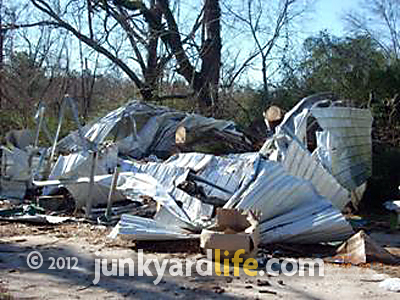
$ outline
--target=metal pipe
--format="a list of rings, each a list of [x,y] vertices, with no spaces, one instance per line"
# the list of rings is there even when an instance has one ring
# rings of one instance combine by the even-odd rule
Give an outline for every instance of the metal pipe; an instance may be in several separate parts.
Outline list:
[[[51,150],[49,159],[46,166],[44,177],[47,178],[49,177],[52,162],[54,158],[55,152],[56,147],[58,139],[61,129],[63,118],[65,105],[65,101],[63,99],[59,113],[59,122],[57,128],[56,134],[54,138],[53,143]]]
[[[44,116],[44,112],[45,108],[41,101],[39,104],[39,107],[35,116],[35,119],[37,123],[36,133],[35,138],[34,145],[34,149],[36,149],[38,145],[40,132],[42,125]]]
[[[92,151],[92,162],[91,169],[89,186],[88,193],[87,201],[86,206],[86,218],[89,218],[91,212],[93,200],[93,196],[94,180],[95,175],[96,171],[97,153],[95,150],[93,153]]]
[[[110,220],[111,219],[112,205],[112,197],[116,189],[117,184],[119,175],[119,172],[118,167],[115,167],[112,179],[112,181],[108,197],[107,206],[107,208],[105,214],[106,220]]]
[[[233,195],[233,192],[230,191],[211,182],[190,172],[189,171],[188,178],[190,180],[201,182],[211,186],[222,191],[222,192],[226,193],[230,195]]]

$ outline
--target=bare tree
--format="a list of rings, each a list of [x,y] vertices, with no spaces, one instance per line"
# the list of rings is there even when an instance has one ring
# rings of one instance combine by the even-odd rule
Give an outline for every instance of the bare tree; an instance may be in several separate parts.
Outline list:
[[[359,2],[361,8],[359,12],[351,11],[346,14],[345,19],[350,25],[351,30],[356,33],[367,34],[377,42],[386,54],[388,58],[400,59],[400,1],[396,0],[363,0]]]
[[[79,43],[69,49],[80,49],[67,61],[80,61],[82,71],[87,60],[93,67],[94,58],[81,52],[91,49],[107,59],[133,82],[143,99],[148,100],[162,100],[172,98],[192,98],[201,112],[207,114],[215,112],[219,102],[218,95],[221,84],[222,34],[226,35],[224,49],[225,53],[230,52],[230,59],[224,61],[224,69],[230,78],[224,83],[231,88],[254,65],[261,65],[264,94],[268,99],[268,91],[276,64],[276,57],[283,56],[282,31],[288,32],[289,24],[304,11],[304,3],[297,0],[277,0],[267,4],[260,0],[246,0],[242,1],[226,0],[204,0],[194,3],[185,3],[184,12],[190,16],[183,22],[180,17],[180,8],[183,4],[178,0],[148,0],[144,1],[122,0],[24,0],[33,6],[35,19],[12,24],[12,29],[30,29],[39,26],[46,26],[73,36]],[[179,83],[179,93],[165,94],[164,74],[174,74],[173,79]],[[228,43],[231,36],[237,34],[246,38],[232,47]],[[182,77],[187,85],[186,91],[181,88]],[[86,89],[83,79],[81,91]],[[78,69],[79,63],[72,68]]]
[[[90,0],[82,1],[72,0],[57,2],[50,0],[30,0],[34,7],[46,16],[36,23],[15,24],[14,28],[29,27],[40,25],[54,26],[66,30],[87,46],[106,57],[122,70],[134,83],[144,100],[155,100],[168,98],[193,96],[196,100],[201,111],[208,113],[218,102],[218,90],[220,71],[221,49],[221,27],[220,22],[221,12],[218,0],[204,0],[201,8],[188,32],[183,34],[187,26],[183,30],[178,23],[170,2],[166,0],[132,1],[120,0],[109,1],[101,0]],[[186,80],[193,92],[186,95],[163,95],[158,92],[158,87],[163,75],[163,71],[168,66],[173,66],[174,70]],[[76,16],[87,16],[83,19],[76,22]]]
[[[247,0],[240,3],[243,5],[236,8],[231,2],[225,2],[224,6],[227,15],[231,17],[235,25],[232,25],[232,31],[237,32],[239,26],[242,34],[251,37],[249,43],[253,45],[247,53],[247,55],[233,55],[234,59],[226,85],[230,87],[253,65],[256,63],[261,65],[262,84],[263,94],[266,103],[268,100],[270,81],[272,74],[271,68],[272,62],[279,60],[284,54],[284,46],[280,46],[280,41],[285,39],[283,38],[284,29],[288,29],[291,24],[305,13],[309,6],[296,0],[280,0],[266,5],[264,1],[260,0]],[[278,50],[281,54],[277,55]]]

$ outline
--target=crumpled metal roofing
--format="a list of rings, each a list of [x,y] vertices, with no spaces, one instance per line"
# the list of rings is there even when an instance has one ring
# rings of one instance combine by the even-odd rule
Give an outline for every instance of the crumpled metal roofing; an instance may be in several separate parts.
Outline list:
[[[60,156],[50,176],[50,181],[69,179],[76,182],[65,185],[82,206],[89,192],[89,174],[92,157],[87,150],[94,145],[99,155],[94,189],[95,197],[99,203],[107,198],[112,176],[107,174],[119,164],[123,172],[119,176],[114,197],[121,199],[126,197],[137,200],[142,196],[150,196],[160,204],[153,220],[137,217],[123,216],[113,235],[119,233],[132,235],[137,239],[165,239],[188,238],[187,230],[195,232],[207,227],[214,212],[214,207],[180,189],[179,184],[191,179],[204,189],[205,195],[226,201],[224,207],[256,211],[260,213],[260,225],[261,243],[283,242],[312,243],[345,239],[354,232],[340,211],[349,200],[350,193],[362,193],[365,180],[370,175],[371,152],[371,128],[372,118],[369,111],[345,107],[337,107],[320,95],[304,99],[288,113],[272,138],[267,141],[260,153],[248,153],[221,157],[198,153],[176,154],[164,162],[158,161],[145,163],[117,158],[119,154],[127,154],[132,157],[141,157],[156,154],[170,153],[175,146],[175,131],[181,125],[190,130],[203,131],[215,130],[244,141],[243,135],[235,130],[234,123],[176,111],[171,109],[134,101],[111,112],[96,122],[73,133],[58,143],[58,149],[78,152],[65,157]],[[307,119],[313,116],[323,130],[316,132],[317,149],[311,154],[307,149]],[[105,146],[108,139],[115,141],[116,147],[104,152],[101,146]]]
[[[1,156],[0,159],[0,175],[0,198],[4,198],[23,199],[26,192],[27,185],[31,177],[29,165],[29,158],[28,154],[24,151],[17,148],[11,150],[5,147],[0,147]]]
[[[318,123],[325,131],[329,132],[329,138],[325,149],[330,153],[331,163],[330,167],[332,174],[338,181],[343,186],[349,190],[353,190],[364,183],[372,174],[372,141],[371,136],[373,119],[370,111],[366,109],[361,109],[345,107],[333,107],[325,108],[315,107],[311,109],[312,115],[317,119]]]
[[[339,106],[344,103],[338,101],[334,102],[327,98],[325,94],[321,94],[303,99],[290,111],[286,114],[283,121],[277,128],[275,135],[265,143],[260,152],[271,159],[281,162],[290,173],[296,176],[310,180],[321,195],[327,196],[340,210],[351,200],[356,207],[366,187],[366,180],[371,176],[372,162],[372,142],[371,138],[372,124],[372,116],[370,110]],[[307,149],[308,127],[311,116],[315,120],[322,130],[315,131],[317,148],[311,153]]]
[[[338,209],[334,207],[330,201],[320,195],[309,181],[292,176],[285,170],[281,163],[267,160],[257,153],[224,157],[218,157],[195,153],[179,154],[179,155],[163,163],[153,163],[142,165],[141,171],[150,173],[161,182],[174,182],[172,178],[166,179],[168,172],[164,171],[172,166],[181,169],[190,167],[197,170],[197,174],[208,180],[217,182],[216,178],[225,176],[221,175],[228,170],[235,170],[231,176],[233,194],[224,207],[257,211],[261,213],[260,227],[261,233],[261,242],[266,244],[275,241],[286,241],[292,238],[299,243],[308,243],[324,241],[340,240],[351,235],[353,231]],[[154,218],[158,227],[153,231],[138,232],[133,236],[137,239],[151,238],[150,234],[155,234],[155,239],[161,239],[160,234],[164,231],[156,229],[178,224],[181,229],[194,229],[199,228],[199,224],[194,222],[193,218],[188,216],[193,206],[187,203],[180,207],[181,211],[175,207],[173,209],[161,207]],[[129,226],[135,228],[136,220],[140,229],[141,219],[132,219]],[[185,198],[171,196],[172,201],[180,201]],[[176,173],[175,180],[184,173],[183,169]],[[132,234],[135,229],[130,229],[128,234]],[[178,190],[175,185],[174,190]]]
[[[319,194],[330,200],[335,206],[341,210],[351,200],[349,191],[340,185],[337,181],[322,165],[319,160],[314,157],[306,150],[294,141],[289,147],[282,162],[283,167],[288,171],[288,173],[294,176],[308,180],[311,182]]]
[[[178,184],[186,179],[186,178],[190,169],[177,166],[164,162],[150,162],[145,164],[138,162],[124,160],[120,162],[122,170],[131,172],[148,174],[157,180],[158,183],[163,186],[166,191],[171,197],[182,204],[182,209],[190,221],[195,222],[203,217],[211,217],[213,210],[213,206],[208,204],[202,203],[200,200],[177,188]]]
[[[260,158],[254,180],[242,194],[232,198],[224,207],[229,208],[236,208],[261,212],[260,228],[261,240],[262,243],[269,243],[277,241],[285,241],[289,238],[294,240],[299,243],[310,243],[331,240],[339,240],[352,234],[352,229],[338,209],[334,207],[330,201],[320,195],[309,181],[292,176],[285,170],[281,163],[267,160]],[[313,235],[308,234],[313,231]]]
[[[191,114],[174,110],[170,108],[148,104],[138,101],[133,101],[109,113],[95,122],[86,126],[81,129],[83,137],[95,145],[99,145],[108,139],[115,141],[118,147],[119,152],[137,158],[141,158],[150,154],[155,154],[158,156],[164,156],[172,151],[175,147],[175,137],[176,129],[183,124],[188,130],[196,129],[196,132],[205,132],[211,130],[215,130],[248,144],[250,149],[250,144],[245,138],[243,134],[237,131],[233,122],[211,118],[207,118],[196,114]],[[58,142],[57,149],[71,152],[85,149],[86,145],[85,141],[81,138],[77,130]]]
[[[169,225],[167,224],[161,223],[151,219],[145,218],[124,214],[121,218],[118,224],[114,227],[112,231],[109,235],[110,238],[115,238],[119,234],[129,237],[135,240],[171,240],[193,238],[197,236],[191,233],[173,225],[173,223]]]
[[[186,153],[174,155],[164,162],[151,162],[143,164],[139,162],[124,160],[120,163],[123,171],[141,172],[149,174],[155,178],[166,187],[176,186],[187,179],[188,174],[191,169],[196,173],[196,175],[209,181],[218,186],[220,186],[232,193],[228,194],[215,187],[200,182],[196,183],[203,188],[206,195],[219,198],[227,201],[237,190],[243,183],[253,167],[252,160],[256,159],[257,153],[236,154],[220,157],[208,154],[196,153]]]
[[[171,164],[196,171],[196,175],[209,181],[216,185],[224,188],[225,190],[230,191],[230,194],[226,193],[215,187],[199,182],[197,184],[203,187],[205,194],[209,196],[217,197],[226,201],[242,186],[245,181],[248,174],[252,172],[254,160],[258,158],[258,153],[233,154],[225,156],[217,156],[206,154],[192,153],[175,155],[166,161],[167,164]]]
[[[260,224],[261,241],[272,243],[277,242],[300,243],[315,243],[335,241],[340,241],[346,239],[354,233],[352,228],[339,211],[326,201],[316,201],[315,203],[302,206],[295,209],[285,214],[278,216]]]

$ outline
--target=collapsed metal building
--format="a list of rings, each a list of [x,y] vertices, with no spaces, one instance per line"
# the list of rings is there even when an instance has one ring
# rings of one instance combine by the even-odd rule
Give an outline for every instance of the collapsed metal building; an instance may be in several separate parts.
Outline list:
[[[109,113],[104,117],[73,132],[58,142],[59,128],[51,148],[39,149],[36,141],[34,147],[23,149],[2,147],[1,196],[6,197],[23,198],[26,188],[37,187],[43,188],[42,195],[55,195],[62,186],[72,195],[77,207],[85,210],[87,218],[96,218],[99,207],[108,206],[105,212],[108,220],[120,220],[112,232],[111,237],[120,235],[137,240],[163,240],[197,238],[202,230],[212,226],[217,207],[256,212],[259,217],[260,244],[279,242],[302,243],[316,243],[343,240],[353,234],[353,230],[341,212],[350,202],[357,206],[365,189],[367,180],[371,175],[371,139],[372,117],[369,110],[350,107],[339,101],[333,101],[321,96],[312,96],[302,100],[284,116],[283,120],[264,144],[260,151],[254,152],[248,139],[236,129],[233,122],[204,117],[150,104],[134,101]],[[217,150],[219,155],[195,151],[202,148],[193,146],[202,141],[212,144],[215,140],[224,145]],[[134,215],[138,208],[146,206],[149,198],[157,202],[155,213],[150,218]],[[118,202],[129,199],[130,203],[123,210],[118,207]],[[43,120],[39,117],[37,133],[43,128]],[[196,152],[181,153],[183,143],[186,150]]]

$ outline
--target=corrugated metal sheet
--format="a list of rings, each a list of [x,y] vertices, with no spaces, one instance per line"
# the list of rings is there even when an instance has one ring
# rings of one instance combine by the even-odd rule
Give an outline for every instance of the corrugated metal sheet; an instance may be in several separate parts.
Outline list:
[[[87,151],[83,151],[76,153],[72,153],[66,156],[60,155],[55,163],[49,176],[49,181],[55,180],[76,179],[90,176],[90,173],[92,161],[92,155]],[[95,175],[102,175],[109,174],[117,165],[117,151],[116,146],[112,145],[102,149],[98,154]],[[79,207],[85,203],[83,200],[87,198],[87,193],[85,197],[80,191],[78,201]],[[55,188],[50,186],[44,188],[43,192],[44,196],[50,194]],[[100,193],[96,199],[96,203],[106,203],[107,197],[100,196]],[[76,192],[78,194],[77,188],[73,188]],[[36,182],[36,184],[40,184],[40,182]]]
[[[254,180],[246,190],[238,197],[232,199],[224,206],[227,208],[240,208],[240,209],[257,211],[261,213],[261,219],[260,230],[262,243],[269,243],[279,241],[284,241],[290,238],[295,238],[296,242],[301,243],[308,243],[331,240],[338,240],[350,236],[353,232],[351,227],[337,208],[334,207],[331,202],[326,199],[319,194],[310,182],[290,175],[288,173],[280,163],[266,160],[261,160],[259,166],[259,170]]]
[[[333,206],[331,202],[319,194],[310,181],[293,176],[286,170],[282,163],[266,160],[257,153],[224,157],[217,157],[209,155],[191,153],[178,155],[163,163],[129,164],[137,172],[145,172],[158,180],[163,187],[163,202],[154,219],[156,226],[163,228],[172,224],[182,229],[189,229],[196,232],[208,224],[202,218],[206,219],[210,217],[213,207],[205,204],[176,187],[175,183],[176,178],[185,175],[185,170],[192,168],[196,170],[198,175],[215,183],[224,184],[225,189],[228,185],[233,193],[224,207],[229,208],[237,208],[256,211],[261,213],[260,227],[261,231],[262,243],[269,243],[273,241],[281,241],[294,240],[299,243],[306,243],[337,240],[348,237],[353,233],[351,227],[345,220],[338,209]],[[151,239],[154,234],[156,239],[161,239],[158,231],[144,230],[135,235],[136,239]],[[328,187],[321,186],[322,190],[335,199],[341,196],[341,190],[329,194]],[[302,176],[303,168],[294,168],[295,163],[288,167],[293,172]],[[225,177],[224,181],[218,181],[218,177]],[[316,165],[315,170],[322,170]],[[166,233],[166,238],[173,237]],[[317,172],[311,175],[319,176]],[[130,229],[129,234],[135,229]]]
[[[93,205],[103,204],[107,203],[108,196],[111,184],[112,175],[99,175],[94,177],[94,184],[92,192]],[[89,193],[89,189],[90,177],[81,177],[76,183],[72,184],[66,184],[65,186],[71,194],[76,203],[78,209],[84,207],[87,201]],[[113,194],[113,201],[118,201],[122,200],[126,198],[121,192],[117,191]]]
[[[11,150],[5,147],[0,147],[2,155],[1,167],[2,167],[1,173],[3,177],[12,180],[30,180],[30,170],[28,160],[29,156],[27,152],[24,151],[17,148]]]
[[[307,118],[307,115],[311,108],[319,103],[324,102],[330,102],[329,97],[330,99],[331,93],[320,93],[318,94],[312,95],[308,97],[304,98],[300,101],[287,113],[286,113],[282,122],[278,127],[276,133],[289,133],[297,135],[302,141],[301,136],[298,135],[303,132],[302,128],[304,128],[304,119]]]
[[[50,180],[57,179],[77,178],[82,177],[90,176],[91,162],[92,155],[88,151],[84,151],[77,153],[72,153],[66,156],[60,155],[57,160],[51,171],[49,178]],[[117,165],[118,160],[117,155],[117,149],[113,146],[108,146],[110,147],[103,148],[98,154],[96,166],[96,175],[100,175],[109,174]]]
[[[82,128],[82,133],[85,139],[97,145],[99,145],[108,139],[115,140],[120,153],[129,155],[136,158],[140,158],[153,154],[163,156],[170,155],[175,146],[175,137],[176,129],[183,124],[188,130],[196,130],[196,132],[202,132],[211,130],[215,130],[236,138],[241,141],[246,142],[242,133],[236,131],[234,123],[230,121],[218,120],[197,115],[178,111],[165,107],[152,105],[138,101],[133,101],[109,113],[104,117],[99,119],[95,122]],[[57,146],[59,150],[70,151],[77,151],[85,149],[85,142],[80,139],[78,132],[75,131],[59,142]]]
[[[314,243],[334,241],[340,241],[346,239],[353,234],[352,228],[344,218],[342,214],[327,201],[317,201],[295,209],[287,213],[262,223],[260,226],[261,241],[264,243],[285,242],[296,243]]]
[[[286,114],[282,123],[277,128],[276,134],[264,144],[260,152],[271,159],[281,162],[291,174],[311,181],[319,193],[332,201],[340,210],[351,200],[356,207],[365,189],[365,183],[372,174],[372,153],[371,144],[372,116],[370,110],[339,106],[344,104],[339,101],[335,102],[327,98],[323,94],[303,99]],[[317,148],[311,154],[307,149],[309,145],[307,139],[310,133],[315,133],[316,143]],[[314,126],[308,128],[311,116],[318,125],[319,129]]]
[[[121,165],[123,170],[147,174],[151,176],[157,180],[159,184],[163,186],[170,196],[176,201],[182,202],[182,208],[189,221],[194,222],[203,217],[211,217],[213,210],[213,206],[202,202],[198,199],[177,188],[177,185],[181,182],[186,179],[189,169],[177,166],[172,163],[164,162],[150,162],[145,164],[132,161],[123,161]],[[195,155],[190,157],[195,158]]]
[[[255,162],[258,156],[258,153],[250,153],[242,155],[241,154],[235,155],[230,155],[226,157],[214,157],[214,159],[208,166],[201,170],[198,174],[200,177],[205,178],[219,186],[220,186],[231,192],[231,195],[228,194],[208,185],[203,186],[207,195],[216,197],[228,201],[232,195],[238,191],[244,184],[248,176],[254,169]]]
[[[254,163],[258,156],[257,153],[238,154],[220,157],[207,154],[195,153],[186,153],[173,156],[165,162],[155,162],[143,163],[132,161],[125,161],[121,162],[123,171],[129,171],[147,173],[157,179],[160,183],[166,187],[176,186],[181,182],[186,179],[189,170],[195,171],[198,176],[226,189],[231,191],[231,195],[209,185],[202,183],[196,183],[203,188],[207,196],[217,197],[227,201],[242,185],[248,175],[254,168]]]
[[[28,162],[29,156],[26,152],[17,148],[11,150],[5,147],[0,147],[1,156],[0,167],[0,198],[6,199],[9,198],[17,199],[21,199],[25,196],[27,185],[31,178],[31,174],[30,173],[31,169]]]
[[[170,187],[174,185],[176,179],[183,175],[187,174],[188,169],[182,167],[178,167],[174,165],[163,162],[153,162],[143,163],[136,161],[124,160],[120,162],[122,171],[127,172],[133,172],[144,173],[148,174],[157,179],[159,183],[166,187]]]
[[[327,149],[331,156],[331,170],[332,174],[338,181],[343,186],[349,190],[353,190],[364,183],[372,174],[372,146],[371,135],[373,119],[370,110],[345,107],[333,107],[325,108],[313,107],[311,112],[322,128],[330,133]]]
[[[337,181],[321,164],[318,160],[311,156],[311,154],[296,142],[292,142],[289,147],[282,162],[283,166],[291,175],[305,179],[310,181],[316,189],[318,193],[331,201],[335,206],[341,210],[351,199],[350,192],[340,185]]]
[[[197,175],[213,183],[221,186],[232,191],[232,194],[239,190],[249,175],[254,169],[254,161],[258,159],[259,155],[255,153],[232,155],[225,157],[217,157],[212,155],[197,153],[187,153],[176,155],[164,162],[155,162],[143,163],[132,161],[122,161],[121,166],[124,171],[129,171],[148,174],[155,178],[165,189],[171,197],[176,203],[180,203],[180,210],[176,208],[172,210],[161,206],[154,219],[161,224],[178,224],[183,228],[199,229],[205,224],[204,221],[210,219],[214,211],[214,206],[202,202],[198,199],[177,188],[178,184],[186,179],[189,170],[196,171]],[[206,195],[219,197],[228,200],[230,196],[213,187],[198,182],[198,185],[203,187]]]
[[[231,192],[231,195],[228,194],[216,188],[206,184],[198,183],[198,185],[202,186],[206,195],[220,198],[228,201],[231,196],[242,186],[248,176],[254,169],[254,164],[258,157],[258,153],[234,154],[220,157],[206,154],[194,153],[190,153],[186,154],[181,154],[171,157],[166,163],[182,167],[184,166],[189,169],[196,171],[196,175],[209,181]]]
[[[115,238],[119,234],[123,235],[134,240],[173,240],[180,239],[195,238],[196,236],[178,227],[171,225],[164,224],[151,219],[128,215],[124,214],[121,218],[120,222],[116,225],[108,237]]]

